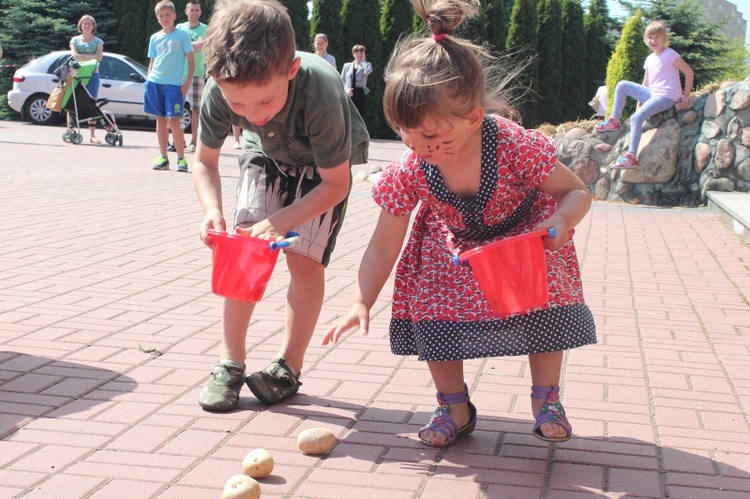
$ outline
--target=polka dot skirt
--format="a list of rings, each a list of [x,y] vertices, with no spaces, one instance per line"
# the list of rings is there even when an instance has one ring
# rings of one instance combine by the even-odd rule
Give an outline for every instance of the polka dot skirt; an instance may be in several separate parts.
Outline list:
[[[402,254],[396,271],[390,332],[392,353],[400,355],[418,355],[420,360],[440,361],[549,352],[596,343],[595,326],[590,310],[584,303],[578,261],[572,240],[555,252],[546,251],[550,300],[549,304],[506,317],[498,317],[491,309],[470,268],[452,264],[453,255],[494,241],[530,231],[554,211],[555,200],[536,188],[554,169],[557,159],[554,143],[542,134],[528,130],[500,117],[487,116],[483,124],[481,184],[477,196],[463,199],[446,188],[439,170],[408,150],[399,161],[387,167],[373,189],[373,198],[385,210],[397,216],[407,216],[417,208],[410,236]]]

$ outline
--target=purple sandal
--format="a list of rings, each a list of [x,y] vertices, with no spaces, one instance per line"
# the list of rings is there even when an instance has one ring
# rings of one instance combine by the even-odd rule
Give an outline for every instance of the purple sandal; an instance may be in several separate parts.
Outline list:
[[[542,440],[549,442],[564,442],[570,439],[572,432],[572,427],[566,418],[564,409],[559,400],[559,386],[554,385],[549,387],[542,387],[532,386],[532,390],[531,397],[537,399],[545,399],[544,404],[536,417],[536,422],[533,428],[533,435]],[[551,437],[546,437],[541,430],[541,425],[547,422],[556,423],[564,428],[567,434],[566,436],[557,438]]]
[[[468,389],[464,384],[464,391],[456,394],[442,394],[438,391],[436,395],[439,404],[437,408],[433,413],[430,422],[425,426],[419,430],[418,435],[424,444],[434,447],[446,447],[454,443],[457,438],[468,435],[474,431],[477,419],[477,413],[476,408],[470,401]],[[459,429],[456,423],[452,419],[449,414],[450,410],[450,404],[458,404],[466,402],[468,404],[470,419],[466,425]],[[434,445],[431,441],[422,438],[422,434],[427,431],[434,431],[443,434],[446,438],[444,445],[438,446]]]

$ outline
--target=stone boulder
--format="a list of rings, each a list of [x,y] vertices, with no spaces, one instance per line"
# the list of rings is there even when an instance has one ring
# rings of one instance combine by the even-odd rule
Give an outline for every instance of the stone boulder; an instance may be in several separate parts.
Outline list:
[[[630,170],[623,170],[621,178],[624,182],[633,183],[665,183],[672,179],[676,173],[679,146],[680,142],[680,126],[676,119],[672,119],[665,122],[661,127],[644,132],[639,145],[638,156],[640,168]]]
[[[726,103],[726,94],[722,91],[716,92],[709,95],[706,100],[703,109],[703,116],[706,118],[714,118],[722,114]]]
[[[601,133],[585,131],[594,125],[575,123],[567,132],[554,135],[561,161],[579,176],[588,187],[595,199],[667,206],[696,206],[706,202],[705,193],[711,190],[750,192],[750,78],[739,82],[727,82],[707,88],[709,93],[693,96],[687,105],[672,108],[652,117],[645,123],[638,153],[639,168],[630,170],[612,170],[610,166],[627,150],[630,133],[629,122],[625,121],[620,131]]]

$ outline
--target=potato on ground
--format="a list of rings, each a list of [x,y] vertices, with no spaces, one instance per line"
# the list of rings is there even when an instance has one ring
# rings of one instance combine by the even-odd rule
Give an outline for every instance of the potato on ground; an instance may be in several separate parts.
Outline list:
[[[336,436],[330,430],[322,428],[313,428],[302,431],[298,436],[297,441],[298,447],[303,453],[313,455],[320,455],[327,454],[337,442]]]
[[[268,476],[274,470],[274,459],[268,450],[262,448],[258,448],[250,452],[244,459],[242,463],[243,472],[247,475],[253,478],[263,478]]]
[[[242,474],[231,477],[227,482],[222,493],[221,499],[259,499],[261,496],[261,489],[259,484],[252,478],[246,475]]]

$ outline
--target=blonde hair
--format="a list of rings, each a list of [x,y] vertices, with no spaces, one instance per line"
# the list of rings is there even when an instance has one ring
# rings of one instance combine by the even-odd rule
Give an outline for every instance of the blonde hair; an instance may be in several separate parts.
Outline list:
[[[464,18],[479,14],[478,0],[409,0],[417,13],[427,23],[430,37],[408,37],[399,41],[386,67],[383,106],[386,119],[393,130],[418,127],[428,118],[465,117],[476,105],[509,117],[518,118],[518,113],[505,99],[505,83],[510,78],[505,78],[492,90],[488,91],[488,73],[498,68],[491,64],[485,66],[484,62],[492,59],[487,51],[471,42],[452,35]]]
[[[665,40],[665,44],[668,40],[668,34],[667,29],[664,23],[660,20],[656,20],[650,22],[647,26],[644,33],[644,41],[646,41],[648,36],[652,34],[655,34],[663,36]]]
[[[174,13],[176,13],[176,10],[174,5],[171,1],[167,0],[160,0],[156,5],[154,9],[154,10],[157,15],[159,11],[166,8],[170,10]]]
[[[218,80],[232,81],[262,85],[266,84],[275,76],[287,74],[290,70],[295,58],[295,37],[290,18],[285,7],[276,0],[220,0],[216,5],[213,15],[210,20],[203,48],[206,73]]]
[[[91,15],[85,14],[80,19],[77,24],[77,27],[78,31],[82,33],[82,29],[81,28],[83,21],[88,20],[92,22],[93,26],[93,28],[92,33],[96,33],[97,25],[95,20]]]

